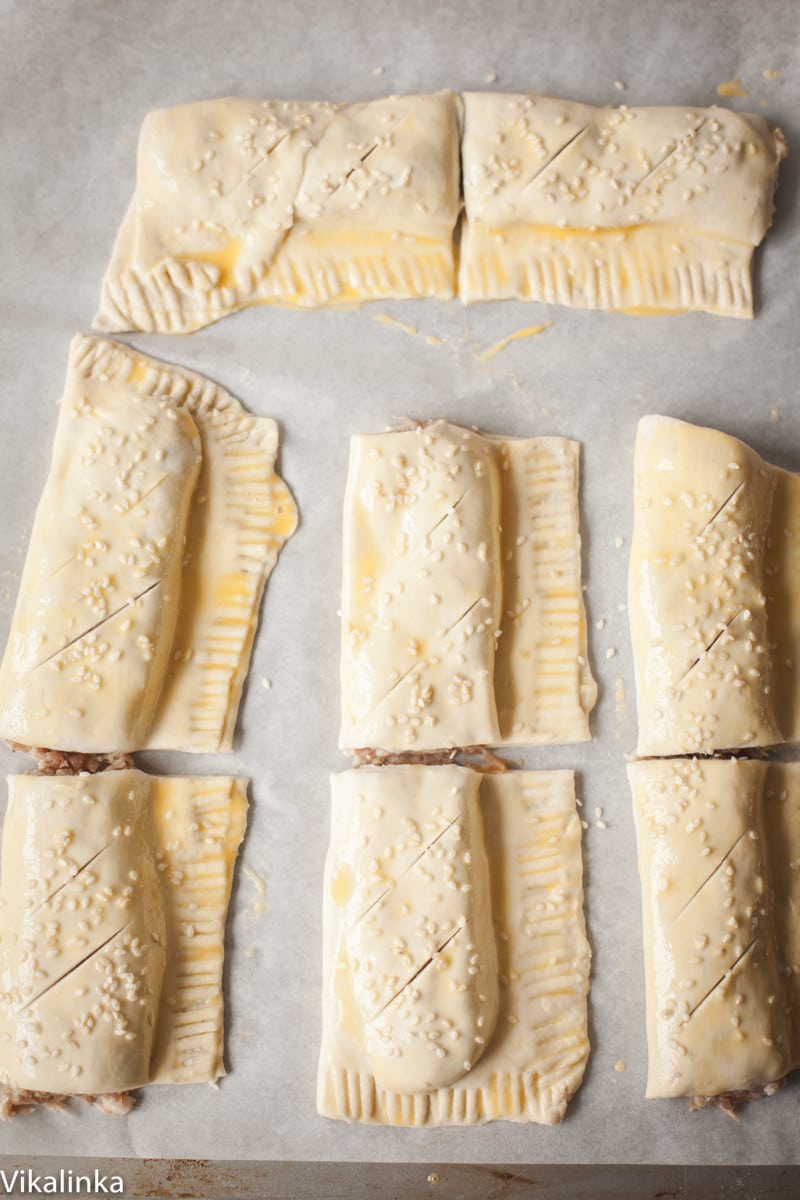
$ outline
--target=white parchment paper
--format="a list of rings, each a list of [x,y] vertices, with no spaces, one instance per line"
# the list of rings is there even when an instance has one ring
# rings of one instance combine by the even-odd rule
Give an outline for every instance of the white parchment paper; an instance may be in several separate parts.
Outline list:
[[[800,406],[797,401],[800,234],[797,194],[800,8],[790,0],[609,0],[605,3],[480,0],[279,0],[138,0],[134,3],[0,0],[0,143],[3,167],[0,294],[0,506],[0,638],[5,639],[35,505],[46,471],[70,336],[89,327],[112,242],[133,189],[137,130],[148,108],[228,93],[338,100],[443,87],[544,91],[590,102],[711,104],[717,83],[738,75],[751,96],[725,102],[764,113],[783,127],[795,149],[782,173],[775,227],[757,258],[757,317],[753,323],[698,316],[646,320],[519,304],[393,303],[347,312],[250,311],[187,338],[135,336],[136,347],[215,377],[256,412],[279,418],[283,433],[282,468],[303,518],[269,585],[235,754],[215,759],[153,754],[142,764],[163,770],[241,772],[253,778],[251,818],[242,860],[266,881],[266,912],[252,912],[257,890],[240,870],[233,898],[227,979],[230,1075],[219,1087],[151,1088],[130,1118],[114,1120],[80,1107],[71,1118],[43,1112],[0,1128],[0,1154],[453,1161],[758,1163],[798,1161],[799,1082],[749,1108],[738,1126],[717,1111],[690,1116],[685,1102],[644,1102],[645,1052],[639,892],[624,756],[635,744],[634,697],[624,601],[631,518],[631,457],[637,417],[653,410],[725,428],[780,465],[800,469]],[[588,924],[595,957],[590,1008],[592,1055],[584,1084],[560,1128],[495,1124],[479,1130],[409,1131],[348,1127],[316,1117],[314,1094],[319,1031],[321,877],[329,824],[327,773],[347,765],[336,750],[340,515],[350,432],[379,430],[402,415],[441,417],[511,435],[564,434],[583,443],[583,515],[592,665],[602,687],[591,745],[538,750],[520,757],[529,766],[574,766],[590,826],[585,837]],[[509,333],[549,318],[553,326],[482,363],[475,356]],[[1,748],[0,771],[27,770],[30,762]],[[421,337],[373,320],[380,312],[414,325]]]

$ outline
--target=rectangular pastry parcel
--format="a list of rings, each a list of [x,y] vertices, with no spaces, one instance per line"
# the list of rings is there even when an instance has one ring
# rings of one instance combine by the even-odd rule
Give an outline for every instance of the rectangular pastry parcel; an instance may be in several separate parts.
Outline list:
[[[245,830],[247,781],[229,777],[150,777],[136,770],[113,770],[93,775],[61,776],[22,775],[9,778],[9,802],[3,830],[0,887],[0,1085],[16,1091],[65,1096],[124,1092],[149,1083],[211,1082],[224,1073],[222,976],[225,924],[236,855]]]
[[[649,1067],[647,1093],[648,1097],[710,1097],[769,1094],[800,1059],[800,764],[717,758],[638,761],[628,767],[634,802],[642,888]]]
[[[106,331],[140,330],[187,333],[253,303],[310,306],[392,297],[452,297],[456,291],[454,231],[460,207],[459,158],[459,99],[445,90],[429,96],[398,96],[342,105],[233,98],[204,101],[151,112],[144,121],[139,142],[136,189],[116,243],[104,281],[96,327]]]
[[[745,444],[723,432],[651,415],[640,420],[635,452],[634,522],[629,579],[629,616],[637,682],[640,756],[694,754],[771,745],[800,738],[800,521],[800,476],[770,466]]]
[[[87,753],[151,748],[210,752],[230,749],[265,582],[298,518],[292,497],[275,471],[278,431],[274,420],[252,416],[232,396],[202,377],[146,357],[114,342],[80,336],[73,339],[50,471],[37,512],[5,654],[0,667],[0,736],[24,746]]]
[[[781,131],[770,129],[762,116],[715,107],[596,107],[535,94],[465,93],[462,154],[465,221],[461,248],[459,290],[463,301],[515,298],[590,308],[645,313],[699,310],[741,318],[752,316],[751,258],[770,225],[779,162],[786,152]]]
[[[351,1121],[404,1126],[473,1125],[496,1119],[552,1124],[561,1120],[583,1074],[588,1056],[587,1001],[590,954],[584,925],[580,826],[571,771],[520,771],[487,776],[457,765],[360,767],[332,777],[332,833],[325,870],[323,912],[323,1035],[318,1077],[318,1109],[322,1115]]]
[[[563,438],[502,439],[439,421],[409,430],[353,437],[345,501],[341,671],[342,711],[340,745],[343,749],[376,748],[389,752],[422,751],[453,747],[570,742],[589,739],[588,717],[597,695],[587,661],[587,633],[581,581],[581,550],[578,500],[579,446]]]

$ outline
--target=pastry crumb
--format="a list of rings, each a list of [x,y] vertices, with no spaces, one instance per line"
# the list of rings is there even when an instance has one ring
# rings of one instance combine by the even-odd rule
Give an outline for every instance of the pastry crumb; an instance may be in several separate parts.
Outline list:
[[[614,1065],[614,1070],[618,1073],[624,1073],[627,1068],[627,1065],[625,1061],[620,1058]]]
[[[620,549],[625,545],[625,539],[621,536],[617,536],[615,540],[615,548]]]
[[[244,874],[256,890],[256,898],[250,906],[248,910],[253,916],[262,916],[266,911],[266,903],[265,899],[266,887],[266,881],[252,868],[247,864],[243,864],[242,869]]]
[[[607,621],[605,617],[602,617],[597,620],[596,624],[596,628],[602,631],[606,627]]]
[[[626,85],[623,81],[619,80],[615,80],[613,85],[616,90],[621,91],[626,91]]]
[[[781,411],[779,406],[774,406],[771,411],[771,419],[772,423],[776,424],[780,422],[781,418]]]
[[[492,84],[496,82],[498,77],[496,72],[493,71],[488,73],[485,77],[485,84]]]
[[[379,76],[383,75],[384,71],[384,67],[379,65],[373,68],[372,72],[373,76],[379,77]]]
[[[716,91],[719,96],[729,98],[745,98],[749,97],[749,92],[742,84],[740,77],[737,76],[729,80],[720,82],[716,86]]]
[[[539,324],[526,327],[518,330],[508,335],[495,344],[484,351],[474,356],[478,362],[486,362],[502,351],[514,341],[525,339],[541,334],[553,324],[551,320],[547,320]]]
[[[764,79],[772,81],[777,80],[781,78],[781,71],[771,68],[767,68],[762,71]]]
[[[611,659],[615,657],[617,653],[616,647],[609,647],[606,651],[606,658]]]

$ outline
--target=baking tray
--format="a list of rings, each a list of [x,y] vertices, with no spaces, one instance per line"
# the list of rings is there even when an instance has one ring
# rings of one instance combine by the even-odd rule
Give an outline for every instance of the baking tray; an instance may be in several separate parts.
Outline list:
[[[795,1164],[800,1084],[749,1108],[738,1126],[717,1111],[690,1116],[684,1102],[644,1102],[645,1052],[638,885],[625,756],[635,744],[633,685],[624,600],[631,517],[631,458],[637,416],[653,410],[726,428],[781,466],[800,468],[797,153],[782,168],[775,227],[756,261],[757,318],[751,323],[697,315],[647,320],[507,302],[463,308],[458,302],[395,302],[326,313],[257,308],[186,338],[133,335],[135,347],[205,373],[282,426],[282,472],[300,504],[301,524],[270,580],[235,752],[217,757],[141,755],[141,765],[158,770],[247,773],[253,779],[251,819],[242,861],[266,882],[265,913],[248,875],[238,872],[228,940],[228,1077],[219,1088],[151,1089],[129,1119],[113,1121],[87,1109],[68,1117],[42,1112],[0,1128],[0,1166],[93,1154],[116,1160],[220,1160],[254,1180],[304,1178],[299,1162],[331,1163],[331,1178],[365,1180],[350,1163],[476,1164],[495,1171],[541,1162],[573,1172],[581,1164]],[[592,1053],[584,1083],[560,1128],[495,1124],[479,1130],[390,1130],[343,1126],[315,1116],[314,1085],[319,1028],[321,875],[328,834],[328,773],[347,765],[337,750],[339,535],[349,433],[382,429],[397,418],[441,416],[504,434],[564,434],[582,442],[584,550],[592,666],[601,686],[592,744],[522,752],[525,766],[576,768],[586,818],[587,917],[594,954],[590,1015]],[[6,635],[36,501],[45,476],[70,337],[90,327],[111,245],[133,188],[137,129],[148,108],[228,93],[338,100],[440,88],[535,90],[591,102],[712,104],[718,83],[738,76],[751,95],[724,102],[763,113],[798,144],[800,8],[791,2],[652,0],[392,3],[141,0],[134,4],[44,0],[35,5],[0,0],[0,144],[4,165],[0,354],[4,368],[0,548],[0,638]],[[549,319],[552,326],[481,363],[478,356],[511,332]],[[1,749],[0,771],[26,770],[29,762]],[[373,318],[385,314],[418,329],[417,335]]]

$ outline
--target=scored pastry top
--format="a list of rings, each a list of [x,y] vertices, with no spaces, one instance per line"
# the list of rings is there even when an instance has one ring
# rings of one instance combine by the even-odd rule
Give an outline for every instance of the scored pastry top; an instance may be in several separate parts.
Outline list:
[[[742,114],[725,108],[593,106],[535,94],[465,93],[464,102],[463,174],[467,221],[496,230],[521,224],[568,230],[619,229],[645,223],[679,225],[715,237],[759,244],[770,225],[778,162],[784,153],[784,141],[759,114]]]
[[[577,444],[559,438],[500,439],[440,421],[411,430],[353,437],[345,501],[341,671],[342,703],[341,747],[412,751],[468,746],[585,740],[596,691],[587,663],[586,628],[581,587]]]
[[[278,438],[276,422],[248,414],[236,400],[206,379],[148,358],[119,344],[79,336],[73,340],[50,472],[38,510],[0,676],[0,735],[21,745],[78,752],[125,752],[148,748],[213,751],[230,748],[265,581],[298,518],[293,500],[274,470]]]
[[[337,1001],[353,1025],[358,1025],[368,1063],[383,1086],[402,1092],[426,1091],[451,1084],[472,1069],[491,1040],[497,1019],[498,997],[497,954],[492,926],[489,871],[478,799],[479,775],[452,765],[434,769],[411,765],[399,767],[368,767],[333,776],[333,815],[332,848],[326,871],[326,891],[341,910],[342,934],[330,982]]]
[[[590,956],[584,925],[580,826],[571,771],[517,771],[485,775],[457,766],[400,765],[350,770],[332,778],[332,831],[325,871],[323,913],[323,1029],[317,1092],[319,1112],[328,1117],[401,1126],[475,1125],[494,1119],[558,1123],[581,1080],[589,1053],[586,1004]]]
[[[794,656],[783,652],[787,630],[795,629],[800,595],[797,585],[796,477],[774,470],[742,442],[719,431],[653,415],[640,421],[635,454],[634,521],[629,580],[629,613],[637,681],[640,755],[682,754],[771,745],[797,735]],[[780,504],[773,503],[780,481]]]
[[[10,797],[3,830],[0,905],[0,1084],[60,1095],[113,1093],[155,1082],[209,1082],[224,1074],[222,974],[225,923],[235,859],[245,829],[246,781],[228,777],[149,777],[136,770],[113,770],[89,776],[11,776]]]
[[[384,296],[428,295],[453,296],[455,279],[453,235],[459,208],[459,103],[451,92],[427,96],[395,96],[351,104],[224,98],[153,111],[144,120],[139,143],[136,191],[105,277],[97,327],[108,331],[137,328],[186,333],[249,303],[277,302],[295,305],[348,302]]]
[[[513,297],[583,307],[647,314],[697,310],[738,317],[752,317],[751,253],[770,227],[779,162],[787,151],[782,133],[768,127],[762,116],[713,107],[596,107],[534,94],[466,93],[464,101],[463,182],[466,217],[462,239],[459,291],[464,302]]]
[[[627,767],[634,799],[643,901],[649,1065],[647,1095],[653,1097],[690,1095],[711,1096],[760,1086],[781,1079],[795,1064],[791,1035],[800,1015],[791,996],[783,964],[797,938],[792,894],[784,896],[790,910],[779,915],[773,898],[772,873],[783,879],[797,846],[796,800],[798,785],[797,765],[733,759],[662,760],[634,762]],[[789,788],[794,811],[775,811],[779,799]],[[779,834],[781,818],[787,822],[789,836]]]

